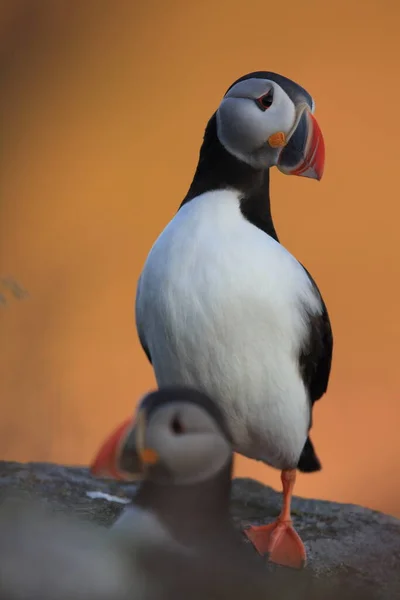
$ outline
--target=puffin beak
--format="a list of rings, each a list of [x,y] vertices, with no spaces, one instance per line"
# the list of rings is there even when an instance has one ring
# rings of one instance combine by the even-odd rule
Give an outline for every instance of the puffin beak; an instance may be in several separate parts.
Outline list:
[[[115,429],[108,437],[101,446],[90,466],[90,473],[94,476],[100,478],[123,480],[126,479],[124,475],[118,468],[120,452],[124,442],[133,431],[133,425],[132,420],[126,420]]]
[[[323,135],[317,121],[311,112],[308,106],[303,107],[296,121],[293,132],[289,138],[278,159],[277,168],[285,174],[311,178],[319,181],[323,175],[325,159],[325,147]]]
[[[158,463],[158,455],[153,449],[144,447],[144,443],[146,427],[146,422],[144,412],[140,410],[135,424],[130,420],[125,421],[115,429],[102,445],[90,467],[91,474],[96,477],[124,481],[134,481],[142,479],[144,475],[144,467]]]

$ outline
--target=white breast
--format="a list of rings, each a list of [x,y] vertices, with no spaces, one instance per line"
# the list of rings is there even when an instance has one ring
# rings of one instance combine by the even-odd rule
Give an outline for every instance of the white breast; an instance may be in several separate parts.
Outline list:
[[[237,451],[247,456],[262,460],[278,468],[290,468],[296,466],[308,432],[310,410],[305,389],[298,370],[298,353],[307,333],[306,306],[308,311],[320,314],[322,307],[305,271],[284,247],[246,220],[240,210],[238,193],[231,191],[214,191],[203,194],[184,205],[158,238],[150,252],[139,282],[136,303],[136,317],[139,334],[149,348],[158,385],[190,384],[204,390],[219,403],[228,421]]]

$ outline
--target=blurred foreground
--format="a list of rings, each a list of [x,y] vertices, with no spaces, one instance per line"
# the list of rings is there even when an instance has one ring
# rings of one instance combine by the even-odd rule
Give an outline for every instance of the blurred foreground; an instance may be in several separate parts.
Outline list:
[[[206,600],[245,600],[248,596],[254,600],[317,600],[342,598],[366,600],[369,595],[350,592],[345,586],[331,583],[328,579],[316,580],[307,572],[279,570],[275,573],[267,573],[259,580],[231,571],[223,557],[213,557],[207,562],[179,553],[146,537],[131,539],[113,536],[106,528],[55,512],[53,506],[10,497],[1,505],[0,513],[0,600],[116,600]]]

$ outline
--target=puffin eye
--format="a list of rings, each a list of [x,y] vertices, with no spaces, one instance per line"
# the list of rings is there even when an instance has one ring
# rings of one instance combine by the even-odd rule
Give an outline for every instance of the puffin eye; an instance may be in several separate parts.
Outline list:
[[[271,88],[267,93],[256,99],[256,103],[260,109],[264,111],[266,110],[272,105],[273,101],[273,96],[274,96],[273,92],[273,88]]]
[[[182,424],[178,416],[175,416],[171,423],[171,428],[174,434],[179,435],[184,433],[184,429]]]

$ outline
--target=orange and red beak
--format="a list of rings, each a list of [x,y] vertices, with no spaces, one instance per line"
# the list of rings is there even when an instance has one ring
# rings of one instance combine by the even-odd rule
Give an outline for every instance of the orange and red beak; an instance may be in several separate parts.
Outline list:
[[[102,445],[90,467],[91,474],[100,478],[107,478],[125,481],[135,481],[143,478],[146,467],[156,464],[159,460],[157,452],[151,448],[146,448],[145,443],[146,421],[144,411],[139,411],[135,423],[131,419],[125,421],[121,424],[113,431]]]
[[[124,442],[127,438],[132,430],[133,426],[132,420],[126,420],[115,429],[104,442],[101,446],[90,467],[91,474],[100,478],[107,478],[121,480],[125,480],[125,474],[119,470],[121,452]]]
[[[323,175],[325,160],[325,145],[322,132],[313,114],[307,106],[302,109],[296,122],[294,130],[280,154],[277,165],[278,169],[285,174],[290,175],[295,175],[320,180]]]

